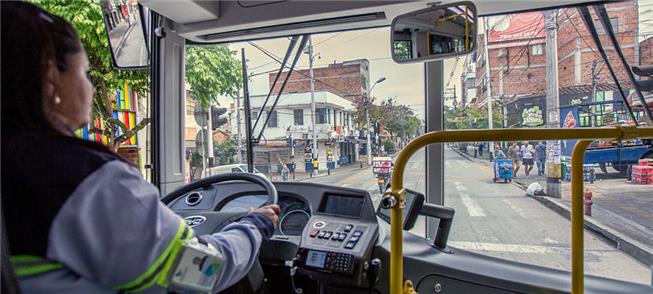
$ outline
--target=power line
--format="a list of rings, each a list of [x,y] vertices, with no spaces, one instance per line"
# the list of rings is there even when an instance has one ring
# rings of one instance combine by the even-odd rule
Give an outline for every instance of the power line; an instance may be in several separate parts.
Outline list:
[[[277,62],[277,63],[282,64],[279,57],[274,54],[274,53],[270,52],[264,48],[261,47],[253,42],[247,42],[251,45],[257,49],[261,51],[266,55]],[[313,78],[314,80],[319,82],[329,87],[333,90],[336,90],[337,92],[342,94],[342,91],[336,87],[327,83],[316,78]],[[294,71],[292,72],[300,74],[310,79],[310,76],[305,73],[298,71]],[[290,67],[286,65],[286,69]]]
[[[321,44],[325,43],[330,40],[338,36],[343,33],[345,32],[343,31],[341,32],[340,32],[328,38],[317,43],[313,45],[315,47]]]
[[[579,37],[581,37],[581,38],[588,48],[590,48],[596,57],[599,57],[599,55],[596,51],[588,42],[584,37],[578,30],[568,14],[566,9],[565,8],[564,13],[567,19],[570,23],[572,27],[576,32]]]

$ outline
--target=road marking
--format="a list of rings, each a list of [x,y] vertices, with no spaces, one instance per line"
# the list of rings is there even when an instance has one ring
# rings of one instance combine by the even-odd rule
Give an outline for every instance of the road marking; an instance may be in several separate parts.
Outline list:
[[[529,218],[528,214],[522,209],[510,201],[505,199],[501,201],[504,202],[506,204],[513,210],[523,218]]]
[[[466,191],[468,190],[463,186],[455,186],[456,188],[459,192]]]
[[[469,194],[460,192],[461,199],[467,210],[470,216],[475,217],[481,217],[486,216],[485,212],[484,211],[477,202],[470,197]]]
[[[449,241],[449,244],[453,247],[466,250],[477,251],[504,252],[516,253],[539,254],[549,254],[553,253],[562,254],[569,254],[571,249],[561,247],[517,244],[490,243],[482,242],[458,241]]]
[[[451,164],[451,162],[447,160],[445,162],[445,166],[450,166]]]

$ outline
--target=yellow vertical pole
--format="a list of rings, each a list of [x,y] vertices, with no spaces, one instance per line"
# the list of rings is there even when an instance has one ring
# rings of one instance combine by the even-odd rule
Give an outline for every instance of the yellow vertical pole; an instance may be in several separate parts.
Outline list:
[[[571,160],[572,164],[571,179],[571,204],[572,248],[571,256],[572,264],[572,285],[571,294],[583,294],[584,290],[584,252],[583,227],[584,223],[583,206],[583,187],[584,183],[583,168],[584,155],[587,148],[591,144],[592,140],[579,140],[573,150]]]
[[[403,220],[402,209],[398,202],[391,210],[391,236],[396,239],[400,240],[397,242],[391,242],[391,257],[390,278],[391,276],[390,285],[390,293],[403,293],[402,289],[403,281]]]

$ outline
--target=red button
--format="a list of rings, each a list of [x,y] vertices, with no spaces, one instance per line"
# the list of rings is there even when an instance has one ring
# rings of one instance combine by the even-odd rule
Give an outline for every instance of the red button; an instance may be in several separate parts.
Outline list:
[[[313,238],[320,232],[318,229],[312,229],[310,233],[310,237]]]

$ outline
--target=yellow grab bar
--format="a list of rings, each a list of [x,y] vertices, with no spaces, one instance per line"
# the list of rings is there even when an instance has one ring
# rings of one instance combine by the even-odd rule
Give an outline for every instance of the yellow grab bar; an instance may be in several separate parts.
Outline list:
[[[620,127],[612,128],[570,129],[508,129],[440,131],[425,134],[411,141],[399,154],[396,160],[391,185],[392,191],[387,193],[384,197],[395,197],[397,201],[391,210],[390,294],[402,294],[403,276],[403,249],[402,212],[405,201],[403,190],[403,178],[406,165],[411,156],[419,149],[429,144],[451,142],[490,141],[543,140],[581,139],[574,150],[572,161],[572,217],[572,294],[583,294],[583,246],[582,189],[583,181],[582,170],[583,154],[590,142],[595,139],[607,139],[618,140],[631,139],[639,137],[653,137],[653,128]],[[576,173],[580,172],[580,176]]]
[[[584,250],[584,240],[583,231],[584,227],[583,204],[583,166],[584,154],[586,150],[590,145],[593,140],[579,140],[576,144],[572,152],[571,163],[571,180],[571,211],[572,247],[572,293],[582,294],[584,291],[584,258],[583,254]],[[574,251],[574,248],[580,248],[580,252]]]

